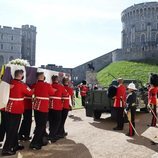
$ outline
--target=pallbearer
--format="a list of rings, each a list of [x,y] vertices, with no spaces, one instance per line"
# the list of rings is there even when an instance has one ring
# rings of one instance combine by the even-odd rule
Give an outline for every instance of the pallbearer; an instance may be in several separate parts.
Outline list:
[[[18,142],[18,131],[21,119],[21,116],[24,112],[24,97],[25,95],[30,96],[32,96],[33,92],[27,85],[20,81],[23,79],[23,70],[16,70],[15,73],[15,78],[11,81],[10,90],[9,100],[6,109],[7,114],[6,117],[6,140],[3,147],[2,154],[3,156],[12,155],[16,154],[16,151],[24,148],[24,146],[19,145]]]
[[[0,109],[1,117],[0,121],[1,119],[0,130],[0,148],[2,146],[2,142],[3,142],[6,131],[6,113],[5,108],[1,108],[3,109]]]
[[[65,90],[64,86],[59,83],[59,79],[58,76],[52,76],[52,86],[55,90],[55,93],[51,100],[49,112],[49,138],[52,143],[57,141],[59,138],[59,130],[62,118],[62,109],[63,111],[62,97],[66,95],[67,94]]]
[[[64,138],[69,133],[65,132],[65,128],[64,127],[65,123],[68,113],[71,108],[72,105],[74,105],[74,93],[72,88],[70,87],[69,86],[69,79],[67,78],[63,78],[62,82],[64,86],[66,93],[63,97],[62,100],[63,98],[63,105],[62,116],[61,123],[59,129],[59,136],[60,138]]]
[[[32,123],[32,97],[26,96],[24,98],[24,104],[25,110],[23,116],[23,118],[19,132],[19,140],[26,141],[31,139],[30,134],[31,127]],[[33,89],[33,86],[30,86],[31,89]]]
[[[128,136],[134,136],[135,132],[133,128],[133,127],[135,128],[135,121],[136,105],[136,95],[135,91],[137,90],[134,83],[130,83],[127,88],[128,88],[128,92],[126,104],[127,108],[126,106],[127,115],[130,114],[128,119],[131,119],[128,121],[132,121],[130,122],[129,123],[129,133],[125,134]],[[131,126],[131,122],[132,124]],[[132,128],[132,125],[133,125],[133,126]]]
[[[44,83],[45,77],[43,72],[39,72],[38,74],[37,72],[37,82],[34,86],[34,91],[35,99],[33,105],[35,121],[36,127],[35,126],[34,136],[31,142],[30,147],[32,149],[38,150],[41,149],[42,146],[48,144],[45,142],[43,142],[43,139],[45,134],[46,128],[46,124],[48,117],[48,112],[49,100],[50,96],[54,95],[54,91],[50,84],[49,84],[45,82]]]

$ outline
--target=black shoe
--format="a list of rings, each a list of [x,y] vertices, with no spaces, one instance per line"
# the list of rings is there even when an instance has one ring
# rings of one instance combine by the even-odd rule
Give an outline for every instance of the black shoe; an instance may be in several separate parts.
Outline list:
[[[114,127],[116,128],[113,128],[113,130],[123,130],[123,128],[118,127]]]
[[[23,150],[24,148],[24,146],[23,145],[19,145],[13,149],[14,152],[15,150],[15,152],[19,150]]]
[[[69,134],[66,132],[65,131],[64,136],[67,136]]]
[[[32,137],[27,137],[23,135],[21,136],[19,136],[19,140],[22,141],[28,141],[32,139]]]
[[[41,148],[41,146],[40,145],[30,144],[29,148],[35,150],[40,150]]]
[[[17,153],[14,151],[7,150],[9,151],[2,150],[2,154],[0,155],[4,156],[8,156],[15,155]]]
[[[55,136],[57,137],[53,137],[49,139],[51,142],[51,143],[55,143],[58,139],[59,141],[59,137]]]
[[[0,143],[0,147],[2,147],[2,143]]]

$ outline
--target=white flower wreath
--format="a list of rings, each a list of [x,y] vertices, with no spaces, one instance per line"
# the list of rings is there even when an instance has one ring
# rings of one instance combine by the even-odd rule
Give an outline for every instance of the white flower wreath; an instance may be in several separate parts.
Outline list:
[[[18,59],[16,59],[9,61],[10,62],[6,65],[17,65],[26,66],[30,66],[29,62],[27,60],[16,58]]]

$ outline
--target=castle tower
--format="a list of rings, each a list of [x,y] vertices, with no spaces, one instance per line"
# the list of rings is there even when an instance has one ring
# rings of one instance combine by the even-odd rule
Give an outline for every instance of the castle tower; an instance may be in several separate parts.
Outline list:
[[[147,3],[142,3],[134,5],[126,9],[122,12],[121,19],[123,27],[122,28],[122,51],[127,61],[129,57],[132,60],[141,60],[150,58],[153,59],[157,57],[158,55],[158,2],[145,2]]]
[[[8,63],[10,60],[18,58],[21,58],[21,39],[22,37],[21,28],[14,28],[5,26],[1,27],[0,25],[0,67],[4,64]]]
[[[35,60],[36,44],[36,27],[35,27],[31,25],[30,26],[28,25],[22,25],[22,48],[21,55],[22,53],[22,58],[29,61],[30,65],[35,65]]]

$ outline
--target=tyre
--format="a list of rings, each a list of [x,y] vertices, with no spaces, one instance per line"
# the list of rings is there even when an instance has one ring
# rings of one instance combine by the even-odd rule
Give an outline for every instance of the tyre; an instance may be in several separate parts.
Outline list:
[[[98,111],[94,111],[93,115],[94,119],[100,119],[102,113]]]

